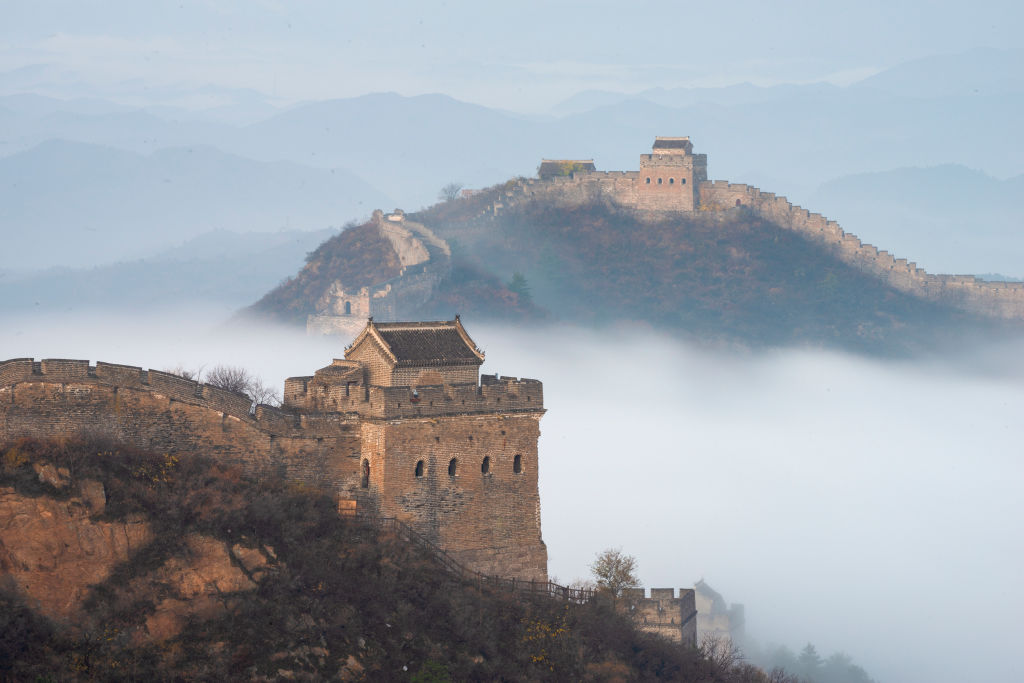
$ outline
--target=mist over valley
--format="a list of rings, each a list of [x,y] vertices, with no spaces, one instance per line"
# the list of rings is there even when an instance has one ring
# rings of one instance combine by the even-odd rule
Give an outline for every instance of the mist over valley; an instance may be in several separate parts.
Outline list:
[[[479,395],[518,420],[514,376],[544,383],[534,487],[550,579],[574,587],[590,581],[596,554],[612,547],[636,558],[640,586],[685,589],[703,581],[745,610],[746,656],[761,667],[779,647],[847,655],[876,683],[1022,680],[1019,615],[1024,604],[1023,499],[1024,313],[1024,143],[1018,132],[1024,101],[1024,58],[1018,35],[1024,11],[1010,2],[986,0],[969,12],[953,2],[832,6],[722,5],[523,3],[485,8],[459,0],[443,6],[161,2],[146,6],[116,0],[100,11],[62,0],[9,9],[0,37],[0,359],[87,359],[207,379],[214,368],[242,368],[279,393],[290,376],[293,405],[267,412],[276,429],[302,432],[320,419],[313,373],[340,358],[367,321],[449,320],[486,353]],[[296,624],[272,627],[254,650],[299,652],[310,672],[347,671],[354,678],[378,655],[401,677],[498,665],[457,634],[430,645],[431,628],[399,633],[373,602],[332,636],[334,662],[314,661],[322,640],[280,643]],[[0,477],[38,503],[78,506],[15,447],[0,451]],[[449,379],[427,373],[388,388],[375,410],[414,410],[421,393],[449,391]],[[540,680],[565,619],[545,634],[532,623],[505,624],[519,647],[548,647],[523,656]],[[587,663],[588,680],[672,680],[610,656]],[[361,391],[351,358],[325,370],[339,396]],[[219,439],[244,422],[249,397],[233,395],[243,412],[209,410]],[[30,407],[90,395],[35,387],[18,395]],[[30,603],[4,587],[0,599],[19,606],[5,624],[37,623]],[[336,456],[368,490],[370,452]],[[87,599],[128,605],[117,574]],[[454,454],[448,470],[429,464],[430,486],[456,482]],[[428,662],[403,670],[400,659],[413,640]],[[180,380],[197,402],[229,395]],[[510,533],[502,509],[474,521]],[[461,475],[505,485],[474,462]],[[46,379],[41,366],[22,363],[28,384]],[[403,420],[379,413],[346,430]],[[445,619],[493,620],[472,608]],[[113,368],[153,392],[135,369]],[[45,629],[25,641],[50,648]],[[458,625],[495,639],[498,629]],[[423,484],[422,460],[407,479]]]

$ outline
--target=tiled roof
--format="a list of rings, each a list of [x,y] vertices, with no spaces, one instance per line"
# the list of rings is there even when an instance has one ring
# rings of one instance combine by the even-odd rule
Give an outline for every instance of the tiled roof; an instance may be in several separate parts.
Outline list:
[[[430,322],[416,322],[370,323],[396,360],[399,365],[430,365],[441,364],[458,365],[473,364],[480,365],[483,361],[483,354],[476,349],[475,345],[465,332],[458,319],[452,321]]]
[[[653,149],[683,149],[688,151],[692,149],[692,144],[688,137],[678,138],[667,138],[657,137],[653,145]]]

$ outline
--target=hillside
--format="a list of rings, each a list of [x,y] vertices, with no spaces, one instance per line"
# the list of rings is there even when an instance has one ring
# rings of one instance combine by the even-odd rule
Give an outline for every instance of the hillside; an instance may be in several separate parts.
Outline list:
[[[569,207],[539,199],[507,207],[496,214],[487,210],[503,190],[499,186],[409,215],[452,244],[453,258],[475,273],[490,274],[492,281],[510,282],[516,273],[523,274],[533,302],[557,319],[594,326],[633,322],[717,344],[833,346],[882,353],[901,353],[950,341],[961,327],[992,326],[966,314],[909,296],[840,261],[825,249],[742,208],[692,214],[642,215],[599,202]],[[357,238],[356,232],[324,244],[294,281],[268,294],[255,308],[304,312],[324,285],[324,273],[356,274],[360,258],[371,259],[371,253],[341,246]],[[476,303],[475,309],[501,318],[509,312],[500,308],[488,310],[486,295],[464,298],[460,303]],[[446,313],[469,313],[464,307]]]
[[[305,326],[307,316],[315,312],[317,302],[336,281],[348,292],[379,285],[400,275],[404,270],[400,256],[391,242],[380,233],[378,226],[373,219],[366,223],[352,227],[326,241],[308,255],[305,265],[296,275],[282,283],[242,312],[244,316]],[[420,319],[437,318],[449,319],[457,313],[472,315],[482,319],[505,319],[518,320],[543,316],[528,300],[520,300],[490,269],[460,255],[434,254],[433,262],[445,273],[422,306],[417,308]]]
[[[768,681],[765,675],[751,667],[726,665],[637,630],[603,603],[571,604],[470,585],[444,571],[431,554],[357,520],[338,516],[331,498],[266,476],[251,480],[200,455],[179,458],[135,451],[106,442],[72,441],[53,442],[24,441],[0,447],[0,680],[381,680],[444,681],[591,680]]]

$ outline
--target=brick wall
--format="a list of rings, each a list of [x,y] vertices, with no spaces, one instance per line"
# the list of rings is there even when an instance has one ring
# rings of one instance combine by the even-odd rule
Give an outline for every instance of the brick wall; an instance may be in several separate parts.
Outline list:
[[[823,246],[845,262],[882,280],[894,288],[921,298],[942,303],[977,314],[1004,319],[1024,319],[1024,283],[987,282],[970,275],[932,275],[904,258],[896,258],[888,252],[863,242],[854,235],[846,232],[836,222],[792,204],[787,199],[751,186],[720,181],[700,183],[700,207],[705,210],[722,210],[746,207],[781,227],[794,231]]]
[[[691,646],[697,646],[697,620],[699,616],[698,607],[695,601],[695,589],[680,588],[677,596],[673,588],[650,588],[650,597],[646,597],[646,592],[644,588],[624,589],[622,605],[632,612],[634,620],[641,629],[657,634],[674,641]]]
[[[454,557],[481,572],[495,575],[510,574],[523,579],[546,580],[546,548],[541,538],[537,448],[540,415],[535,413],[501,415],[462,415],[392,421],[380,427],[385,456],[381,468],[371,462],[373,474],[380,477],[380,502],[382,513],[407,521],[443,547],[451,549]]]
[[[95,433],[154,451],[184,454],[200,451],[254,473],[263,470],[330,491],[341,498],[358,501],[358,507],[401,518],[471,568],[488,574],[546,581],[546,551],[540,532],[537,441],[543,408],[542,384],[538,381],[485,375],[481,384],[423,386],[414,402],[410,387],[367,386],[365,369],[351,360],[337,361],[312,377],[289,378],[285,388],[286,410],[259,405],[252,413],[246,397],[158,371],[105,363],[91,367],[87,361],[17,359],[0,363],[0,442],[27,436],[45,438]],[[447,474],[452,458],[457,460],[455,476]],[[489,458],[488,473],[480,470],[485,458]],[[417,463],[423,460],[421,476],[416,476]],[[365,461],[369,476],[362,476]]]

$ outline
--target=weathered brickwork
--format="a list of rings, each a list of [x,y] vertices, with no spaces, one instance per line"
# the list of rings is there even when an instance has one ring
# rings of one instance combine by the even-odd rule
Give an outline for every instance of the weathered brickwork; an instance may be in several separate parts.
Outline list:
[[[895,289],[926,300],[935,301],[979,315],[1005,319],[1024,319],[1024,283],[984,281],[971,275],[929,274],[914,263],[862,242],[853,234],[845,232],[836,222],[792,204],[784,197],[747,185],[707,180],[707,156],[693,154],[689,138],[656,138],[651,154],[640,155],[640,171],[604,172],[582,168],[566,175],[543,176],[518,182],[490,207],[487,213],[496,214],[505,208],[536,199],[570,205],[600,201],[637,211],[640,218],[655,217],[668,212],[749,210],[778,225],[825,247],[842,261],[879,278]]]
[[[694,589],[679,588],[678,597],[673,588],[650,588],[650,597],[646,597],[644,588],[624,589],[623,602],[633,613],[634,621],[644,630],[692,647],[697,645],[697,621],[698,615]]]
[[[698,613],[696,622],[698,639],[703,642],[707,639],[728,640],[741,646],[745,641],[745,630],[744,607],[740,604],[727,605],[723,597],[701,579],[695,585],[695,602]]]
[[[336,361],[312,376],[287,379],[283,408],[260,406],[251,411],[249,398],[158,371],[89,361],[16,359],[0,363],[0,441],[28,436],[43,438],[92,433],[153,450],[172,453],[204,452],[251,472],[271,470],[291,480],[325,489],[358,507],[403,520],[472,569],[491,575],[546,581],[546,548],[541,537],[537,445],[540,419],[544,413],[542,384],[534,380],[477,375],[482,358],[458,322],[368,325],[371,333],[360,338],[350,352],[384,341],[375,361],[385,387],[370,383],[371,365],[352,357]],[[405,375],[435,383],[397,384]],[[422,340],[430,352],[413,347]],[[370,361],[374,354],[353,354]]]

